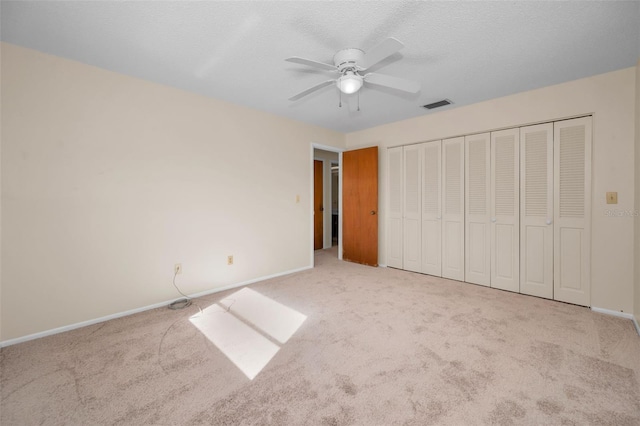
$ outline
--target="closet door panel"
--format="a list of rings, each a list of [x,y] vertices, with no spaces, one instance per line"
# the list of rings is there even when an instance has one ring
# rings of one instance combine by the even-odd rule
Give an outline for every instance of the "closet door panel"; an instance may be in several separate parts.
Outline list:
[[[465,268],[465,281],[472,283],[489,286],[491,281],[490,236],[490,158],[490,133],[485,133],[465,137]]]
[[[403,151],[402,147],[389,148],[387,152],[388,160],[388,168],[389,184],[388,189],[389,199],[387,213],[387,266],[397,268],[402,268],[402,251],[403,247],[402,234],[402,194],[403,190],[402,183],[402,171]]]
[[[556,207],[554,221],[554,299],[562,301],[586,306],[590,306],[590,217],[591,195],[591,161],[592,121],[591,116],[554,123],[554,173],[555,177],[554,192]]]
[[[519,254],[520,250],[519,185],[520,178],[519,166],[520,162],[519,153],[519,129],[510,129],[491,133],[491,266],[491,287],[515,292],[519,292],[520,286],[519,268],[520,262]]]
[[[412,145],[403,148],[403,220],[403,269],[416,272],[421,272],[421,264],[422,260],[421,249],[421,172],[422,149],[420,145]]]
[[[520,264],[520,292],[526,294],[553,299],[553,123],[537,125],[520,128],[520,186],[521,198],[520,215],[521,219]]]
[[[442,172],[441,161],[441,141],[424,143],[422,147],[422,239],[422,272],[428,274],[438,276],[442,276],[442,246],[441,242],[442,228],[441,183],[441,176]]]
[[[442,277],[463,281],[465,277],[464,246],[464,137],[442,140],[443,194],[443,199],[442,272]]]

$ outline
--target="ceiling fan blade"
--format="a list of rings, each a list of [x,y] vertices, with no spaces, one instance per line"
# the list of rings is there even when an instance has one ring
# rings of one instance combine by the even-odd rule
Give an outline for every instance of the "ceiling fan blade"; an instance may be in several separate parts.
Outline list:
[[[364,76],[365,82],[369,84],[392,88],[398,90],[411,93],[418,93],[421,87],[420,83],[413,81],[381,74],[370,73]]]
[[[289,98],[290,101],[295,101],[313,92],[332,84],[335,84],[336,80],[328,80],[324,82],[323,82],[303,91]]]
[[[395,53],[404,47],[404,46],[401,42],[394,38],[388,38],[367,52],[365,54],[362,60],[358,64],[362,70],[367,69]]]
[[[290,57],[284,60],[286,61],[296,63],[304,65],[325,70],[334,71],[338,71],[335,65],[328,64],[316,61],[298,57]]]

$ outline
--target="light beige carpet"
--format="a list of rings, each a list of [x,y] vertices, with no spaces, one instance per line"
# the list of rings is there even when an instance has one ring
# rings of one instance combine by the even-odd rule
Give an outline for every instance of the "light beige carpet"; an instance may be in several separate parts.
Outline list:
[[[196,300],[215,322],[211,334],[229,332],[216,343],[226,351],[246,350],[234,356],[235,364],[188,319],[199,311],[195,305],[179,312],[162,308],[6,348],[1,350],[1,425],[47,425],[127,424],[131,425],[240,424],[387,425],[391,424],[442,425],[497,424],[640,425],[640,341],[630,321],[594,313],[585,308],[392,269],[367,267],[338,261],[332,252],[321,251],[316,253],[316,269],[251,285],[250,289],[272,301],[261,319],[262,311],[234,300],[237,289]],[[257,347],[273,349],[271,358],[252,380],[236,365],[251,361],[254,336]],[[290,325],[279,316],[277,307],[307,317],[289,339],[268,328]],[[274,324],[261,324],[267,315]],[[245,317],[234,312],[235,302]]]

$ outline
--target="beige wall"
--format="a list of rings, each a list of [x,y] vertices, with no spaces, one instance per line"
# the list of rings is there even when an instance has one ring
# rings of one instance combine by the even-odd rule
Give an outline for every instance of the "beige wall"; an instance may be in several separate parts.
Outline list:
[[[636,81],[635,92],[635,210],[636,214],[640,213],[640,58],[636,66],[635,83]],[[634,252],[635,277],[634,284],[634,312],[636,321],[640,324],[640,216],[635,216],[635,224],[634,239],[635,237]]]
[[[636,68],[632,67],[618,71],[488,101],[348,134],[345,141],[349,149],[376,144],[383,148],[443,138],[560,119],[586,114],[593,114],[594,129],[593,156],[592,249],[592,306],[627,313],[633,312],[634,216],[609,217],[604,214],[606,208],[605,195],[606,191],[617,191],[619,203],[616,210],[632,211],[634,207],[634,125]],[[379,249],[380,263],[386,264],[385,225],[387,195],[386,149],[380,149],[380,242]]]
[[[636,178],[634,205],[634,166],[640,171],[640,150],[630,155],[640,143],[640,117],[640,64],[635,67],[345,135],[2,43],[0,199],[0,342],[169,300],[178,296],[171,284],[174,263],[181,262],[185,271],[176,280],[184,292],[192,294],[310,266],[311,143],[353,148],[378,144],[381,148],[594,113],[592,260],[592,306],[633,313],[640,319],[640,267],[636,270],[634,293],[634,260],[640,265],[640,249],[634,253],[634,219],[630,216],[615,218],[605,216],[604,192],[619,191],[618,211],[640,209],[640,174]],[[380,149],[380,263],[385,264],[386,149]],[[233,253],[236,264],[227,267],[226,256]],[[640,232],[636,232],[636,247],[640,247]]]
[[[170,300],[179,296],[171,284],[174,263],[182,262],[183,272],[176,281],[184,293],[192,294],[310,266],[310,219],[311,143],[344,147],[344,135],[327,130],[3,43],[2,48],[2,272],[1,339],[7,340]],[[227,255],[233,255],[236,264],[226,266]]]

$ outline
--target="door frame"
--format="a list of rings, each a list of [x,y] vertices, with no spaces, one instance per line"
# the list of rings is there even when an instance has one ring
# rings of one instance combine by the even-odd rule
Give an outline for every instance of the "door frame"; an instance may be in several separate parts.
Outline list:
[[[342,261],[342,156],[345,149],[314,143],[310,143],[310,155],[309,166],[311,171],[314,169],[315,151],[317,149],[325,151],[338,153],[338,165],[339,169],[338,184],[338,259]],[[309,188],[311,196],[309,205],[310,221],[310,237],[309,254],[311,267],[314,267],[314,248],[313,244],[314,238],[314,201],[313,197],[314,191],[314,183],[313,172],[311,172],[309,182]],[[326,207],[324,211],[330,211]]]

